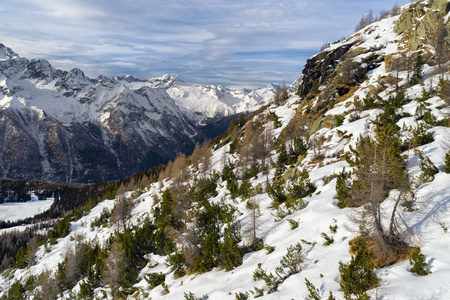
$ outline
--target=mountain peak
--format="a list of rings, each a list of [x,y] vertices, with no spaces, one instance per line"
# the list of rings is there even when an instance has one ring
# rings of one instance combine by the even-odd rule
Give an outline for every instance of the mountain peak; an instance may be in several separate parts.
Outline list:
[[[18,57],[20,56],[16,53],[10,48],[5,46],[4,44],[0,43],[0,60],[5,60],[12,59]]]

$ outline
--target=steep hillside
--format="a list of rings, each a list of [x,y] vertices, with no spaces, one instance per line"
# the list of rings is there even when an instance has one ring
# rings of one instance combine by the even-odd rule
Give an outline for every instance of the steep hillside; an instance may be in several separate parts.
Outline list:
[[[76,182],[86,182],[116,179],[171,160],[180,152],[190,153],[196,144],[208,138],[222,128],[222,118],[254,110],[260,101],[273,95],[273,87],[247,92],[233,90],[222,87],[190,85],[167,75],[157,79],[141,80],[129,76],[109,79],[102,76],[96,79],[88,79],[80,69],[74,69],[68,72],[54,69],[48,61],[23,59],[5,45],[0,45],[0,87],[1,91],[0,106],[0,130],[2,137],[0,144],[0,177],[23,179],[37,179],[49,181]]]
[[[247,117],[231,123],[226,133],[207,144],[197,147],[189,158],[181,154],[162,171],[157,182],[129,191],[121,190],[118,197],[104,201],[82,214],[66,216],[57,223],[22,227],[19,241],[30,240],[13,259],[5,252],[0,279],[4,299],[20,299],[19,294],[35,299],[122,299],[447,299],[450,292],[449,224],[450,182],[450,87],[448,53],[448,0],[414,2],[359,31],[349,38],[331,45],[307,61],[296,93],[278,90],[272,101]],[[414,38],[417,27],[434,28],[429,38]],[[4,230],[0,246],[13,238],[13,229]],[[403,28],[401,24],[410,17],[411,26]],[[436,22],[429,22],[429,15],[437,15]]]

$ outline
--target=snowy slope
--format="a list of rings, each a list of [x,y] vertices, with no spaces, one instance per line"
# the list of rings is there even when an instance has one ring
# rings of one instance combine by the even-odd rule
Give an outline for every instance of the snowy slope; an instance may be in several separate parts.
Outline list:
[[[258,224],[258,234],[266,245],[274,246],[274,251],[270,253],[264,249],[247,253],[241,265],[228,272],[220,268],[201,274],[195,273],[178,278],[167,265],[165,256],[149,255],[149,263],[140,273],[139,283],[134,286],[140,291],[140,299],[182,299],[191,292],[199,299],[236,299],[236,293],[248,293],[248,299],[256,299],[256,288],[264,291],[264,295],[257,299],[308,299],[308,292],[304,283],[307,277],[320,291],[321,299],[327,299],[330,291],[338,299],[345,299],[339,285],[339,262],[350,261],[349,241],[359,234],[350,217],[361,208],[338,208],[336,204],[336,179],[329,180],[330,176],[351,168],[343,158],[357,142],[359,136],[373,135],[374,125],[371,121],[383,111],[383,107],[361,111],[359,120],[352,119],[355,98],[363,99],[369,91],[370,86],[378,83],[379,79],[388,75],[383,61],[367,73],[367,77],[348,98],[338,103],[326,112],[326,116],[345,115],[342,125],[323,127],[312,134],[311,139],[324,139],[321,149],[324,159],[318,163],[313,149],[309,149],[305,157],[290,168],[299,170],[305,168],[309,171],[311,180],[317,187],[316,193],[304,199],[309,203],[305,208],[294,212],[278,221],[272,200],[266,192],[260,191],[253,197],[260,207],[261,215]],[[433,133],[434,141],[418,147],[439,170],[431,182],[417,182],[420,171],[417,155],[412,150],[402,153],[408,157],[408,174],[418,183],[414,191],[417,200],[414,205],[415,211],[403,211],[405,224],[413,230],[406,237],[410,246],[420,247],[432,273],[426,276],[420,276],[409,272],[410,266],[407,260],[375,271],[381,282],[380,286],[368,292],[371,299],[448,299],[450,294],[450,257],[448,253],[450,246],[450,174],[443,172],[444,156],[450,149],[450,128],[441,126],[435,126],[428,130]],[[46,254],[43,246],[38,250],[38,264],[28,269],[13,270],[10,278],[4,274],[0,276],[0,285],[5,286],[15,280],[25,281],[30,274],[38,275],[45,269],[54,270],[63,259],[69,245],[73,245],[76,236],[82,236],[85,241],[96,240],[103,242],[118,228],[113,227],[91,228],[91,224],[104,208],[112,209],[117,198],[102,202],[79,220],[72,222],[72,232],[61,240]],[[278,291],[268,294],[264,281],[254,281],[252,275],[260,263],[262,269],[274,274],[289,246],[301,243],[306,255],[301,272],[289,277],[279,285]],[[373,48],[377,55],[386,56],[396,53],[402,45],[391,41],[400,39],[394,31],[394,23],[399,16],[387,18],[372,24],[361,32],[367,31],[360,44],[352,47]],[[273,131],[273,138],[278,138],[289,123],[299,112],[312,110],[321,104],[318,96],[309,102],[297,96],[291,96],[284,104],[277,106],[272,104],[254,119],[273,113],[279,117],[280,126]],[[143,193],[134,200],[131,222],[137,226],[156,204],[155,200],[174,182],[168,179],[146,186]],[[436,87],[440,75],[435,73],[435,67],[425,64],[423,84],[407,87],[407,72],[400,72],[401,83],[410,99],[421,96],[423,88],[429,90]],[[218,195],[208,201],[215,202],[224,201],[238,209],[241,213],[238,218],[243,228],[249,223],[250,213],[244,201],[232,199],[224,181],[219,180]],[[213,151],[210,174],[214,171],[222,173],[224,156],[231,162],[240,160],[238,154],[228,154],[231,145],[227,144]],[[435,95],[426,101],[426,106],[439,121],[449,116],[450,110],[439,96]],[[396,125],[417,126],[418,122],[414,117],[419,102],[413,100],[400,109],[405,117],[400,119]],[[160,285],[151,290],[144,278],[144,274],[156,272],[167,274],[165,281],[169,293]],[[250,180],[253,187],[262,186],[273,181],[275,171],[273,167],[267,175],[260,173]],[[168,94],[172,92],[182,98],[183,83],[172,83],[163,87]],[[220,94],[217,89],[209,89],[205,87],[201,93],[211,93],[219,98],[218,93],[232,105],[234,97],[231,93]],[[106,286],[95,288],[95,294],[98,299],[111,298]],[[331,46],[326,52],[362,38],[360,33],[345,41]],[[397,191],[391,191],[390,195],[383,203],[383,210],[391,207]],[[391,86],[378,94],[385,100],[394,92],[395,87]],[[335,241],[327,246],[321,233],[332,237]],[[288,219],[297,221],[299,226],[293,230]],[[355,56],[355,61],[362,61],[367,53]],[[270,158],[275,162],[278,155],[273,150]],[[190,174],[191,185],[195,175],[204,176],[204,174]],[[196,106],[187,95],[186,103]],[[274,126],[273,122],[262,125],[267,128]],[[330,226],[337,226],[336,234],[331,231]],[[79,290],[79,285],[74,288],[75,293]],[[70,297],[66,292],[65,299]]]

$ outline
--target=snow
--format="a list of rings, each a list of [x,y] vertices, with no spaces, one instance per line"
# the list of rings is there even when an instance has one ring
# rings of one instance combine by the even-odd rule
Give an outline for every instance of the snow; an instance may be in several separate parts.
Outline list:
[[[6,203],[0,204],[0,220],[7,221],[16,221],[35,216],[37,214],[44,212],[49,209],[54,201],[53,197],[47,200],[40,200],[42,201],[35,200],[19,203]]]
[[[309,296],[304,283],[306,278],[319,288],[324,300],[332,291],[336,299],[345,299],[339,285],[339,262],[348,262],[351,256],[348,242],[359,234],[350,218],[358,209],[347,208],[341,209],[336,206],[336,178],[325,184],[324,178],[351,168],[343,158],[337,155],[341,152],[347,153],[355,146],[359,136],[372,135],[374,127],[372,122],[382,110],[374,109],[362,111],[359,119],[351,122],[350,115],[355,95],[364,98],[368,86],[376,83],[379,77],[387,74],[384,63],[369,73],[367,80],[351,98],[336,105],[327,115],[346,114],[343,125],[332,128],[322,128],[311,137],[324,136],[325,140],[322,150],[325,158],[321,163],[314,163],[312,149],[295,168],[307,168],[310,172],[310,179],[317,187],[317,192],[303,200],[308,202],[307,208],[297,211],[277,222],[275,209],[267,192],[253,196],[261,211],[258,233],[266,245],[274,246],[275,250],[271,253],[264,249],[246,254],[242,265],[229,272],[218,268],[203,274],[190,274],[177,279],[165,263],[165,256],[149,255],[150,263],[140,271],[140,276],[153,272],[162,272],[166,274],[166,283],[170,292],[166,294],[160,285],[151,291],[143,278],[135,286],[147,292],[147,299],[183,299],[185,293],[193,292],[197,298],[207,294],[210,299],[235,299],[235,293],[248,292],[257,288],[266,290],[262,299],[305,299]],[[372,299],[394,300],[411,299],[448,299],[450,294],[450,197],[450,174],[443,173],[444,156],[450,146],[450,128],[437,126],[432,128],[435,141],[418,148],[441,170],[431,182],[420,183],[415,191],[417,211],[404,212],[405,223],[413,230],[406,240],[411,246],[420,247],[428,262],[432,273],[426,276],[418,276],[410,272],[410,263],[406,261],[376,270],[377,277],[381,279],[381,286],[368,292]],[[194,87],[167,75],[154,81],[128,83],[127,89],[137,89],[147,85],[162,88],[179,107],[204,113],[230,113],[243,94],[217,87]],[[65,252],[77,237],[104,242],[118,228],[112,227],[91,229],[90,223],[105,209],[112,209],[116,200],[111,198],[100,203],[78,221],[72,222],[72,232],[56,244],[48,254],[41,247],[38,252],[38,263],[28,270],[17,270],[11,276],[17,279],[24,278],[30,274],[38,274],[45,269],[54,270],[64,258]],[[263,281],[254,281],[252,275],[259,263],[264,270],[274,273],[288,247],[301,242],[306,256],[301,272],[286,279],[275,293],[269,294]],[[359,33],[366,32],[367,37],[359,47],[383,46],[379,53],[385,55],[398,51],[398,44],[390,42],[398,38],[393,32],[393,24],[397,16],[373,24]],[[135,199],[131,222],[137,224],[150,213],[155,201],[170,184],[169,179],[146,187],[143,194]],[[281,127],[274,130],[274,138],[278,137],[302,105],[302,99],[293,95],[283,106],[268,106],[267,111],[273,112],[280,118]],[[245,202],[231,200],[225,183],[218,182],[218,196],[210,201],[224,200],[228,204],[235,206],[242,214],[238,217],[243,228],[248,223],[249,215]],[[448,115],[448,110],[441,107],[442,102],[438,96],[426,100],[426,105],[439,120]],[[220,173],[223,167],[222,158],[228,149],[226,145],[214,151],[211,161],[211,169]],[[420,171],[415,153],[409,153],[408,169],[412,179],[417,177]],[[433,68],[428,66],[424,69],[425,75],[424,87],[428,89],[433,82],[436,86],[438,75],[433,75]],[[252,186],[265,186],[266,180],[273,180],[273,169],[267,176],[261,174],[251,180]],[[422,93],[422,86],[417,85],[407,89],[406,93],[411,100]],[[412,101],[402,108],[402,112],[414,115],[418,102]],[[400,127],[418,124],[414,117],[405,117],[397,123]],[[392,190],[390,196],[383,203],[383,209],[389,209],[397,192]],[[323,245],[322,232],[332,237],[335,242],[328,246]],[[208,94],[213,105],[197,102],[201,95]],[[287,219],[298,221],[299,227],[292,230]],[[0,285],[5,286],[8,281],[5,275],[0,275]],[[235,153],[226,157],[232,161],[238,159]],[[332,234],[330,227],[337,225],[337,232]],[[389,95],[384,92],[379,95],[387,99]],[[405,80],[406,74],[401,72],[401,77]],[[100,296],[101,287],[95,291]],[[250,293],[249,299],[255,299],[254,295]],[[101,116],[106,120],[109,116],[105,114]],[[256,101],[263,101],[255,96]],[[277,159],[274,153],[272,160]]]
[[[249,112],[257,109],[259,104],[269,101],[273,97],[274,89],[273,85],[251,91],[230,89],[222,86],[204,86],[188,84],[177,78],[168,75],[144,81],[128,77],[108,79],[103,77],[96,80],[92,80],[84,76],[83,72],[75,68],[62,77],[55,74],[62,71],[55,70],[46,60],[34,61],[3,54],[2,74],[0,78],[0,87],[12,92],[0,94],[0,106],[1,110],[10,109],[39,109],[41,116],[46,115],[64,124],[90,122],[106,124],[111,116],[109,110],[121,110],[127,115],[131,104],[149,113],[149,120],[158,121],[165,109],[187,117],[199,125],[206,118],[211,118]],[[41,78],[30,78],[30,63],[39,63],[39,70],[46,76]]]

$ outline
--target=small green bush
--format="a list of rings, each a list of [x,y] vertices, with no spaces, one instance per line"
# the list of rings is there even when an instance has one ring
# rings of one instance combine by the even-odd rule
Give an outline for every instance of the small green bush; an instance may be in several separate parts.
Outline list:
[[[344,167],[342,172],[337,175],[336,187],[337,199],[338,200],[337,205],[340,208],[344,208],[348,206],[349,206],[352,182],[351,176],[351,172],[346,172]]]
[[[419,249],[415,249],[412,254],[411,258],[410,259],[410,264],[412,267],[409,272],[415,273],[420,276],[424,276],[430,273],[427,268],[428,268],[428,264],[425,261],[425,257],[422,253],[421,254]]]
[[[322,232],[321,235],[325,240],[325,243],[324,241],[323,246],[328,246],[334,243],[334,239],[326,234],[325,232]]]
[[[335,226],[330,225],[329,228],[332,233],[337,233],[337,231],[338,225],[333,225]]]
[[[366,291],[375,287],[380,283],[374,272],[374,268],[371,262],[371,256],[364,243],[355,257],[352,257],[350,262],[346,264],[339,262],[339,270],[341,278],[340,281],[340,285],[345,295],[346,299],[351,299],[351,295],[355,295],[357,299],[369,299],[366,293]]]
[[[293,230],[297,228],[298,228],[299,225],[298,222],[292,219],[288,219],[287,221],[289,222],[291,230]]]
[[[334,118],[336,126],[337,127],[342,126],[345,118],[345,115],[343,114],[337,114],[339,115],[334,115]]]
[[[298,273],[302,270],[301,265],[303,263],[305,256],[302,247],[300,243],[298,243],[294,246],[292,245],[287,248],[287,252],[285,256],[284,255],[280,261],[280,262],[283,268],[288,268],[289,270],[289,274],[294,274]]]
[[[424,181],[429,181],[434,179],[434,175],[436,175],[439,171],[437,167],[433,164],[429,158],[429,157],[423,155],[423,153],[419,151],[417,151],[417,155],[418,155],[420,160],[419,163],[421,171],[420,179]]]
[[[235,293],[235,299],[238,300],[247,300],[249,296],[249,293],[247,292],[237,292],[239,293]]]
[[[450,150],[446,153],[445,157],[444,166],[443,168],[444,172],[449,173],[450,173]]]

